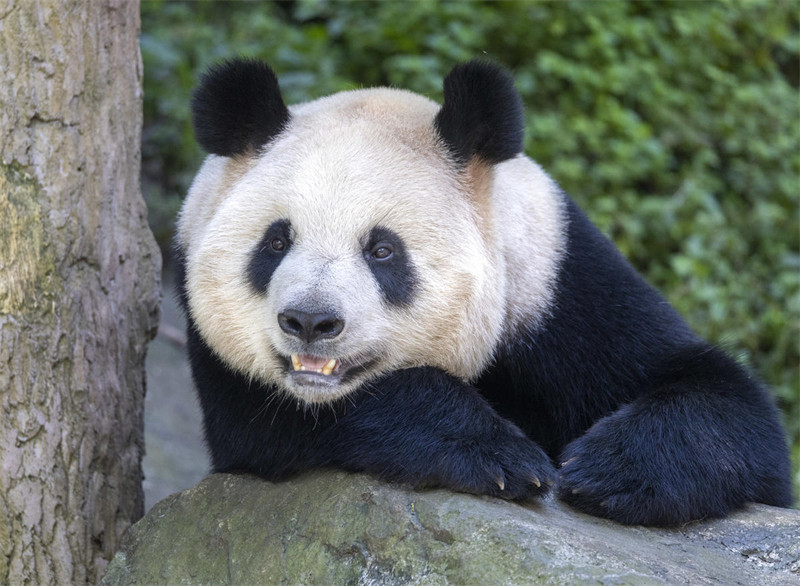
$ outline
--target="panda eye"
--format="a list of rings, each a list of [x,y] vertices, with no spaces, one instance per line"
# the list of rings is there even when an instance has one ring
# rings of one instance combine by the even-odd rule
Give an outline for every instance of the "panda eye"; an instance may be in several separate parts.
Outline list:
[[[286,246],[286,241],[282,238],[275,238],[271,240],[270,245],[273,250],[277,252],[281,252],[285,250]]]
[[[376,260],[387,260],[393,255],[393,251],[391,246],[385,243],[380,243],[374,247],[371,253],[371,257]]]

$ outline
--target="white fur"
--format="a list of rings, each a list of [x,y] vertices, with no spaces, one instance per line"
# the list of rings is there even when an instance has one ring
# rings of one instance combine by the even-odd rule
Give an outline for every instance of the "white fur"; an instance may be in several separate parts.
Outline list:
[[[228,365],[254,378],[277,385],[308,402],[325,402],[343,395],[377,374],[404,367],[426,365],[439,367],[464,380],[475,379],[487,365],[499,340],[523,322],[536,325],[545,317],[552,302],[556,274],[564,246],[563,202],[552,182],[537,165],[522,155],[488,170],[490,193],[478,194],[450,162],[432,127],[438,104],[401,90],[374,89],[346,92],[292,107],[289,127],[262,152],[245,161],[209,156],[195,179],[179,218],[178,240],[186,255],[189,308],[203,338]],[[283,371],[278,356],[304,352],[299,342],[280,331],[276,315],[287,307],[303,307],[310,311],[336,311],[347,322],[341,336],[318,344],[317,350],[331,358],[375,358],[378,364],[369,374],[333,388],[296,385]],[[371,229],[380,224],[402,237],[420,283],[409,307],[392,307],[385,302],[361,252]],[[263,294],[254,292],[246,277],[250,255],[271,223],[282,218],[290,220],[294,241]]]
[[[520,325],[541,327],[553,302],[555,280],[566,246],[566,223],[565,200],[554,181],[532,160],[521,155],[496,166],[491,202],[504,268],[506,287],[504,333],[514,335]]]

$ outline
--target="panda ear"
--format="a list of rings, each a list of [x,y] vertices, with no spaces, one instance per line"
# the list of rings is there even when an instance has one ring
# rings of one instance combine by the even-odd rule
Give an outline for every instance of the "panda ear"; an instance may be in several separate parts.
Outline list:
[[[268,65],[257,59],[236,58],[212,65],[202,77],[192,96],[191,107],[196,139],[203,149],[209,153],[229,157],[260,148],[280,133],[289,121],[289,112],[282,98],[276,75]]]
[[[524,130],[523,108],[521,99],[514,86],[513,77],[504,69],[489,62],[475,60],[455,66],[443,81],[444,102],[435,119],[435,128],[454,159],[461,167],[473,157],[479,157],[493,164],[498,163],[513,157],[522,151]]]

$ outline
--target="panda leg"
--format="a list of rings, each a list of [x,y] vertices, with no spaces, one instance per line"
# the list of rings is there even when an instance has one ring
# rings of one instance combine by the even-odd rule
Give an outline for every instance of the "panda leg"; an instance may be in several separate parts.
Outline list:
[[[790,506],[789,457],[775,407],[759,384],[718,349],[707,347],[700,350],[689,350],[671,358],[657,377],[654,389],[594,424],[585,434],[568,445],[563,452],[558,492],[561,499],[583,511],[627,524],[674,525],[701,518],[721,516],[751,500],[778,506]]]
[[[313,466],[331,466],[351,471],[365,471],[387,480],[418,486],[442,486],[464,492],[489,495],[512,500],[525,499],[545,494],[557,475],[548,456],[516,426],[496,413],[476,390],[435,368],[421,367],[394,372],[373,384],[371,390],[360,395],[354,404],[347,405],[347,412],[323,433],[313,447]]]

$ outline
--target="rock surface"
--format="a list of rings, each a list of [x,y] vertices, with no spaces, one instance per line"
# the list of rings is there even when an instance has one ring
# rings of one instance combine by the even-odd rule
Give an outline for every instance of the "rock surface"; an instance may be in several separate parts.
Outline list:
[[[101,584],[533,584],[800,584],[800,511],[753,505],[727,519],[693,523],[673,530],[626,527],[578,513],[551,499],[526,506],[442,490],[412,491],[378,482],[367,476],[330,472],[317,472],[278,485],[248,476],[214,475],[190,489],[164,499],[128,531]]]

